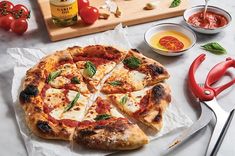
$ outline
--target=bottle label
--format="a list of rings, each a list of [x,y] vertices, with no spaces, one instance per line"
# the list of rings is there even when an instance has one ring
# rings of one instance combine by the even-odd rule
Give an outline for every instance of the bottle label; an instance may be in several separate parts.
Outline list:
[[[52,16],[57,18],[60,19],[70,19],[76,16],[77,16],[78,11],[77,2],[76,0],[70,3],[65,4],[67,5],[58,5],[54,3],[50,3],[51,11]]]

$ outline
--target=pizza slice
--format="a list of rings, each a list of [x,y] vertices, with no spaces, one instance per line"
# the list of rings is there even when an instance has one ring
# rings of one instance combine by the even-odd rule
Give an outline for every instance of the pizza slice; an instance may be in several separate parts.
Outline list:
[[[83,48],[79,47],[75,47],[69,48],[69,52],[70,52],[73,58],[73,60],[76,64],[78,69],[83,76],[87,81],[88,84],[94,93],[95,89],[96,90],[97,86],[106,74],[113,70],[114,67],[125,57],[126,53],[125,51],[122,51],[110,46],[96,45],[92,45],[94,46],[88,46]]]
[[[156,131],[160,131],[162,127],[163,114],[170,102],[171,101],[170,90],[167,84],[163,83],[159,83],[150,89],[146,89],[134,92],[127,93],[123,94],[112,94],[108,95],[109,99],[122,111],[129,115],[131,117],[141,122],[147,126],[149,126]]]
[[[107,94],[118,93],[124,93],[128,92],[137,91],[143,89],[144,87],[154,85],[170,77],[167,71],[161,64],[156,61],[146,57],[135,50],[130,50],[123,61],[115,68],[112,74],[105,82],[101,90],[102,92]]]
[[[86,146],[90,148],[98,149],[111,150],[129,150],[139,148],[148,143],[148,138],[144,133],[136,124],[132,123],[126,118],[117,111],[115,107],[113,107],[109,101],[98,97],[95,102],[91,106],[88,111],[83,121],[79,125],[76,129],[74,135],[74,140],[79,144]]]
[[[53,88],[49,85],[45,83],[44,87],[40,88],[33,87],[32,85],[28,85],[20,94],[20,102],[25,110],[25,116],[27,125],[31,129],[34,134],[43,138],[50,139],[71,140],[74,132],[75,128],[78,124],[83,118],[85,114],[86,108],[89,102],[89,98],[78,92],[72,90],[64,89],[59,89]]]

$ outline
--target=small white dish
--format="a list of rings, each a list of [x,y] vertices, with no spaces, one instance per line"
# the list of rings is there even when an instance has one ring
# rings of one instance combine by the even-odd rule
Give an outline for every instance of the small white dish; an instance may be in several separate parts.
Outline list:
[[[226,11],[220,8],[213,6],[208,6],[207,11],[209,11],[222,15],[228,20],[228,24],[223,26],[224,27],[219,27],[215,29],[208,29],[195,26],[189,23],[188,22],[189,17],[196,13],[200,12],[204,10],[204,5],[198,5],[200,6],[195,6],[186,10],[185,11],[183,16],[184,20],[190,28],[192,28],[194,31],[205,34],[215,34],[220,32],[225,28],[231,23],[232,19],[231,15]]]
[[[195,45],[196,41],[196,34],[190,29],[186,27],[179,24],[171,23],[161,23],[163,24],[159,24],[152,27],[145,32],[144,38],[146,43],[151,49],[159,54],[166,56],[178,56],[183,54],[188,51],[187,50],[191,48]],[[176,52],[172,52],[164,51],[160,49],[153,47],[150,42],[151,38],[157,33],[161,32],[164,31],[175,31],[183,34],[188,37],[191,41],[191,45],[186,49],[181,50]]]

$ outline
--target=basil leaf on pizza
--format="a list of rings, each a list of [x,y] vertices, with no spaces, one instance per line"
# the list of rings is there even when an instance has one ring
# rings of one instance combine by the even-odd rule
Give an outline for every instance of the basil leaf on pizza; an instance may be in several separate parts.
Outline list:
[[[122,82],[120,81],[111,81],[113,82],[109,82],[107,83],[113,86],[118,86],[122,85]]]
[[[141,63],[140,59],[136,58],[138,57],[132,56],[123,60],[124,65],[125,65],[130,68],[133,69],[135,69],[139,67]]]
[[[48,83],[52,81],[62,73],[62,71],[60,70],[56,70],[58,71],[51,72],[48,77],[47,80]]]
[[[125,95],[125,96],[121,98],[120,103],[124,105],[127,101],[128,99],[127,95]]]
[[[72,83],[75,84],[80,84],[80,80],[76,77],[73,77],[71,80]]]
[[[94,64],[92,62],[88,61],[85,63],[85,67],[84,72],[88,77],[93,77],[96,73],[96,68]]]
[[[113,116],[106,114],[102,114],[98,115],[93,119],[97,121],[102,120],[106,120],[111,118]]]
[[[63,112],[66,112],[72,108],[77,102],[80,96],[80,93],[78,92],[74,99],[66,106]]]

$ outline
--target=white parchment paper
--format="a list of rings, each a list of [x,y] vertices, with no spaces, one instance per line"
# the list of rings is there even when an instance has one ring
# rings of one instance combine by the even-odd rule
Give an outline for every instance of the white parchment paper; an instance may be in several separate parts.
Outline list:
[[[40,59],[46,55],[44,52],[38,49],[16,48],[9,48],[8,52],[15,60],[16,64],[14,68],[14,73],[12,87],[12,94],[13,104],[15,111],[16,118],[20,129],[21,134],[25,143],[27,150],[29,156],[55,156],[64,155],[69,156],[92,155],[96,156],[109,154],[110,152],[103,151],[91,150],[84,148],[76,144],[72,144],[64,141],[52,140],[47,140],[39,138],[35,136],[30,132],[25,123],[24,118],[24,113],[18,101],[18,96],[21,89],[21,85],[27,70],[36,64]],[[191,119],[179,108],[176,101],[173,96],[173,100],[169,107],[165,113],[163,118],[164,122],[164,126],[160,132],[154,135],[149,135],[150,140],[156,139],[173,131],[183,127],[189,127],[192,123]],[[102,34],[78,44],[82,46],[93,44],[102,44],[115,46],[120,47],[124,49],[128,49],[132,48],[126,36],[126,32],[120,24],[113,30],[102,33]]]

